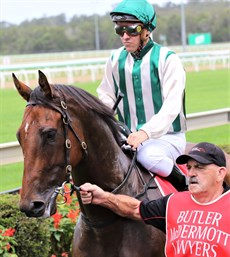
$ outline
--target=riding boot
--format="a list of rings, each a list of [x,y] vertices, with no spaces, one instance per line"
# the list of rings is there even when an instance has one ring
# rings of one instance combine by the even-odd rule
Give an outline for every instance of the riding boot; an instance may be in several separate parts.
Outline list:
[[[183,191],[187,190],[187,187],[186,178],[182,173],[177,166],[174,165],[172,170],[168,177],[165,177],[165,179],[171,183],[177,190],[178,191]]]

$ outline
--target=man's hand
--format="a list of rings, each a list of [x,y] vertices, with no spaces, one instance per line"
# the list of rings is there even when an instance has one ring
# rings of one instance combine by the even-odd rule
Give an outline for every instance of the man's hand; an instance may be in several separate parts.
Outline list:
[[[105,193],[101,188],[96,185],[93,185],[89,183],[86,183],[80,186],[80,192],[83,205],[84,204],[100,204],[104,197]]]
[[[145,131],[141,130],[139,130],[139,131],[131,133],[128,137],[127,142],[130,146],[132,146],[133,149],[136,149],[139,145],[140,144],[149,138],[148,137],[148,136]]]
[[[132,197],[125,195],[116,195],[112,193],[104,191],[99,187],[97,185],[93,185],[89,183],[84,184],[80,186],[80,192],[83,205],[84,204],[93,204],[100,205],[106,208],[111,210],[115,213],[123,217],[125,217],[137,220],[141,220],[141,217],[139,213],[139,209],[140,201]]]

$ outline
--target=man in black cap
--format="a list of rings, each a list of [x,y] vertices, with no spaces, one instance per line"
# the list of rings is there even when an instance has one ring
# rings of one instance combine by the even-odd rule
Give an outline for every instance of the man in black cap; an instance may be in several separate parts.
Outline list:
[[[100,205],[113,211],[120,216],[138,220],[142,220],[146,223],[154,226],[166,233],[166,241],[165,254],[170,257],[177,256],[191,257],[200,256],[230,256],[230,227],[228,223],[230,215],[230,188],[225,184],[224,179],[227,171],[226,166],[226,159],[222,150],[215,145],[206,142],[202,142],[194,146],[188,154],[179,156],[176,161],[179,164],[187,164],[188,187],[189,191],[179,192],[151,201],[145,200],[142,202],[134,198],[124,195],[115,195],[105,191],[95,185],[87,183],[81,186],[81,196],[84,204],[95,204]]]

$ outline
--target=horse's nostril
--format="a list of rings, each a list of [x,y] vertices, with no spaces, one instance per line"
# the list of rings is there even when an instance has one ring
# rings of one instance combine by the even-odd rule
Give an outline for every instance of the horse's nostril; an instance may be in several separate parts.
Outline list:
[[[33,203],[32,201],[33,207],[33,209],[37,212],[44,211],[45,207],[45,203],[41,201],[34,201]]]
[[[42,201],[33,201],[32,203],[31,201],[30,208],[30,215],[31,213],[33,217],[39,217],[43,215],[45,211],[45,203]]]
[[[24,213],[29,217],[38,217],[42,216],[45,211],[45,203],[42,201],[33,201],[28,204],[30,205],[21,205],[20,209],[21,209],[22,212],[26,212]]]

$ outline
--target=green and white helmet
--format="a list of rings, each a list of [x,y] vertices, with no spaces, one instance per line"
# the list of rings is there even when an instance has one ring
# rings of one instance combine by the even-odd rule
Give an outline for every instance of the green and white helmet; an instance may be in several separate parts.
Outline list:
[[[110,14],[113,22],[126,21],[134,22],[138,22],[138,21],[143,23],[145,28],[149,31],[153,31],[156,27],[156,15],[155,11],[153,7],[148,1],[144,0],[124,0],[119,4],[118,4],[115,8]]]

